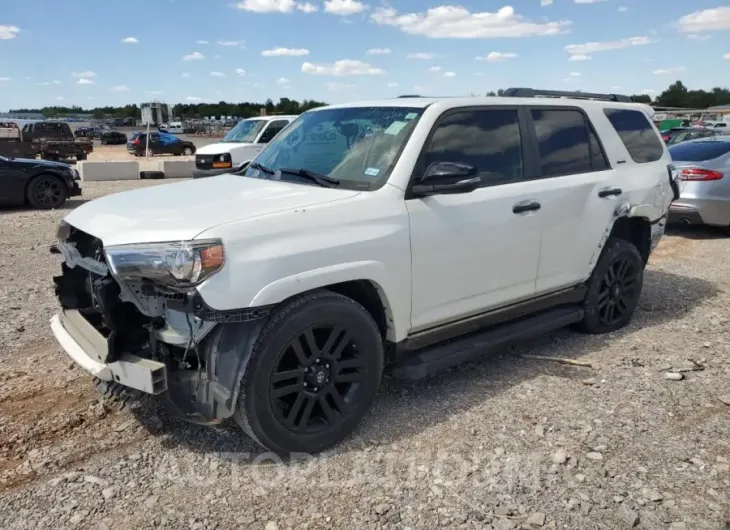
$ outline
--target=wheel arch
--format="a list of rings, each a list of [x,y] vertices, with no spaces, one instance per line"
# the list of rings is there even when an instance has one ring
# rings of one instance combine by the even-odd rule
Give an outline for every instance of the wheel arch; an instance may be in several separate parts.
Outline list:
[[[651,213],[644,210],[632,208],[627,214],[616,219],[613,224],[609,237],[619,238],[627,241],[631,243],[636,247],[640,254],[644,263],[647,263],[651,249],[651,222],[649,217],[641,214]]]
[[[343,295],[354,300],[364,307],[374,319],[385,339],[393,343],[397,342],[399,334],[407,331],[398,329],[391,302],[384,287],[387,282],[387,273],[384,264],[372,261],[343,264],[314,270],[276,280],[263,287],[254,297],[249,306],[253,307],[277,304],[318,289],[326,289]]]

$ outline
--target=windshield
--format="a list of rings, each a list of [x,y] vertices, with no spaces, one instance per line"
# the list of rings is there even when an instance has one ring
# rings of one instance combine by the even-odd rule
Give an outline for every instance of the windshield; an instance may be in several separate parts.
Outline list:
[[[304,169],[339,180],[342,188],[364,190],[373,190],[383,185],[424,109],[405,107],[348,107],[344,108],[327,108],[304,113],[278,135],[255,159],[258,164],[277,173],[272,176],[251,166],[243,175],[264,178],[273,178],[300,181],[296,176],[289,173],[278,173],[279,169]]]
[[[224,142],[253,143],[266,122],[265,120],[260,120],[248,119],[240,122],[225,135],[222,140]]]

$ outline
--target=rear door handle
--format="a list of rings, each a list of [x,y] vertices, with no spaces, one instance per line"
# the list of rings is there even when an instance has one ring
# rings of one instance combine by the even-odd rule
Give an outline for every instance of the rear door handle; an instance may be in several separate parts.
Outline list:
[[[516,203],[513,207],[512,211],[516,214],[520,214],[532,211],[538,211],[541,207],[540,203],[531,200],[527,200]]]
[[[619,188],[603,188],[599,190],[598,195],[600,198],[604,198],[612,196],[618,196],[622,194],[622,190]]]

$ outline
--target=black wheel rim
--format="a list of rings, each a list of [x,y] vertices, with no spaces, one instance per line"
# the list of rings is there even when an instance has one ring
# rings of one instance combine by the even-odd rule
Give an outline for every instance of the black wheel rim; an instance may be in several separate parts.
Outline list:
[[[599,320],[603,325],[610,326],[622,320],[632,309],[638,293],[639,266],[628,258],[621,258],[612,263],[604,275],[599,292],[597,305]]]
[[[63,191],[59,182],[53,179],[43,179],[37,183],[34,189],[34,196],[39,204],[43,206],[50,207],[57,205],[62,199],[63,195]]]
[[[296,433],[309,434],[337,428],[347,417],[355,402],[357,392],[365,378],[365,364],[354,337],[347,329],[336,325],[317,325],[301,332],[284,348],[277,361],[270,379],[269,388],[271,403],[277,420],[287,429]]]

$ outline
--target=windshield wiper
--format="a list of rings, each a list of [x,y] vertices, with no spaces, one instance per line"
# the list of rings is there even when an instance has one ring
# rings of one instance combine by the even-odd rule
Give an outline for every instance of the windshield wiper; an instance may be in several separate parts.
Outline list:
[[[323,187],[335,187],[340,185],[340,181],[330,176],[313,172],[304,168],[298,169],[284,168],[278,170],[282,173],[286,173],[296,175],[310,180]]]
[[[257,162],[251,162],[248,167],[255,169],[256,169],[262,172],[270,175],[274,175],[275,171]]]

